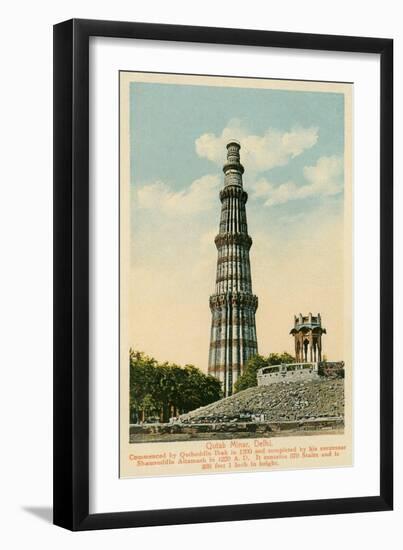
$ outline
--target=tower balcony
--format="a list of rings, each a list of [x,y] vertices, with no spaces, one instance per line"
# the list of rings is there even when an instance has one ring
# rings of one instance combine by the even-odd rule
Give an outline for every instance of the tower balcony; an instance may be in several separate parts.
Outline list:
[[[231,170],[232,170],[241,174],[243,174],[245,170],[244,171],[244,167],[238,160],[234,159],[228,159],[228,161],[223,165],[223,169],[222,169],[225,174]]]
[[[229,184],[224,187],[220,192],[220,199],[222,203],[226,198],[237,198],[241,200],[242,204],[244,204],[247,202],[248,196],[247,192],[243,190],[241,186]]]
[[[217,248],[224,246],[234,245],[239,245],[244,246],[248,251],[251,247],[252,243],[252,238],[248,234],[240,233],[219,233],[215,238],[215,243]]]
[[[210,296],[209,303],[211,310],[218,309],[222,307],[230,305],[235,306],[244,306],[249,307],[256,312],[258,305],[258,297],[255,295],[248,292],[236,291],[220,294],[215,294]]]

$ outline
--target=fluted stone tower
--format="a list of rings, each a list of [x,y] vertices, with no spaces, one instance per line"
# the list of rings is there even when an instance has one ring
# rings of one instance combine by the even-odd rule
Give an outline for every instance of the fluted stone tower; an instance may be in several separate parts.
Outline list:
[[[224,179],[224,187],[219,194],[222,205],[219,232],[215,239],[218,255],[215,293],[210,298],[210,307],[212,314],[211,334],[208,373],[221,380],[224,396],[233,394],[233,387],[238,377],[242,374],[246,361],[258,352],[256,332],[255,315],[258,304],[257,296],[253,295],[252,288],[249,252],[252,242],[247,230],[246,205],[248,194],[243,190],[242,175],[245,169],[240,162],[240,144],[234,140],[227,144],[227,162],[223,165]]]

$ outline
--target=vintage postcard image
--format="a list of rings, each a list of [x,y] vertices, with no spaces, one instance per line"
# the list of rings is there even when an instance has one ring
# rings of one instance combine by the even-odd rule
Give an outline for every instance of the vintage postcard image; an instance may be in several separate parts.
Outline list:
[[[206,76],[124,72],[120,76],[120,477],[135,477],[351,466],[353,453],[352,426],[352,218],[352,84]]]

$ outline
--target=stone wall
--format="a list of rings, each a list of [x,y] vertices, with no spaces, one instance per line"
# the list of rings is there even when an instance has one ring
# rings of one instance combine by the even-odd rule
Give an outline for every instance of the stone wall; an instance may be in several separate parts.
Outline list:
[[[257,375],[257,380],[258,386],[267,385],[284,381],[295,382],[301,381],[318,380],[322,378],[344,377],[344,362],[315,362],[297,363],[283,364],[264,367],[258,370]]]

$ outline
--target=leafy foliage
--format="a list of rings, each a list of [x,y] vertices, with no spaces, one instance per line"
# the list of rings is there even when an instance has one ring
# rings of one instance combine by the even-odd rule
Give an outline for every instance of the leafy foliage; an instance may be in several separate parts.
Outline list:
[[[135,422],[147,420],[158,420],[166,423],[171,416],[175,416],[208,404],[221,398],[221,384],[216,378],[204,374],[197,368],[191,365],[181,367],[175,364],[166,363],[160,364],[153,358],[147,356],[142,352],[130,350],[130,412],[131,422]]]
[[[235,393],[251,387],[257,386],[257,371],[261,368],[272,365],[277,365],[283,363],[292,363],[296,361],[291,355],[284,351],[282,354],[275,353],[271,353],[267,358],[260,355],[256,355],[250,358],[246,364],[243,374],[238,378],[235,384]]]

